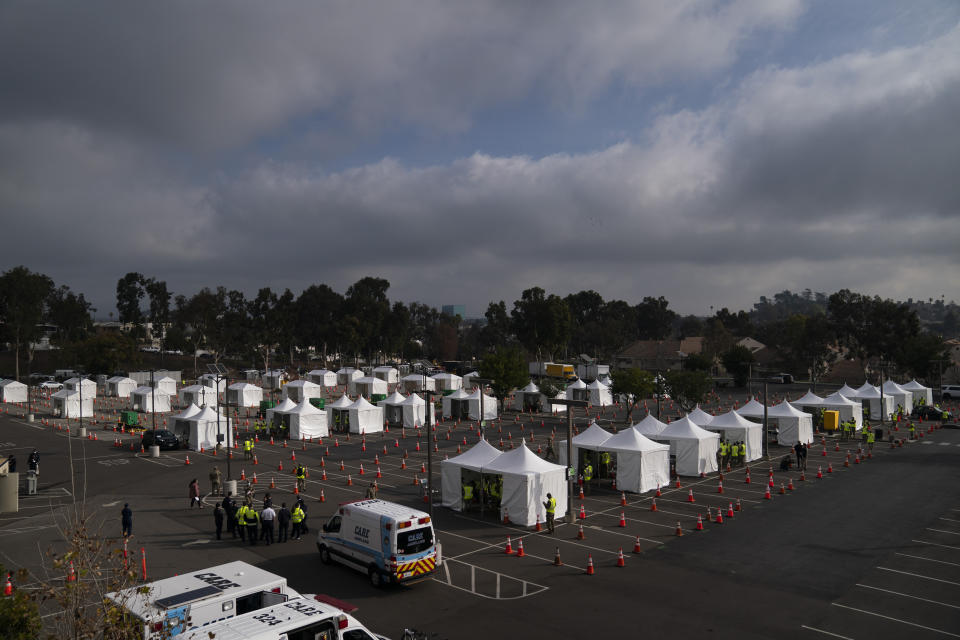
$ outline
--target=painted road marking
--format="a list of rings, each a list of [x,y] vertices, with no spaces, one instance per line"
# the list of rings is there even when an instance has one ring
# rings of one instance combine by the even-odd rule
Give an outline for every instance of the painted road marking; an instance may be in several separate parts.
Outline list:
[[[960,535],[960,532],[954,532],[943,530],[936,529],[927,527],[927,530],[935,532],[943,533],[953,535]]]
[[[928,541],[918,540],[915,539],[910,541],[913,542],[927,545],[940,547],[958,550],[960,550],[960,547],[956,546],[936,543],[930,542]]]
[[[808,626],[809,625],[801,625],[801,628],[813,631],[836,638],[839,638],[843,640],[853,640],[855,639],[845,636],[844,636],[827,631]]]
[[[945,561],[908,554],[900,553],[899,552],[894,555],[896,555],[919,559],[937,563],[960,567],[960,563],[957,563]]]
[[[953,637],[960,638],[960,635],[949,632],[900,619],[874,612],[836,603],[830,603],[834,606],[837,606],[846,609],[882,618],[918,628]]]
[[[960,609],[960,606],[933,600],[926,598],[904,593],[881,588],[859,583],[855,586],[884,592],[903,597],[915,599],[942,606],[951,608]]]
[[[877,568],[883,570],[919,578],[938,582],[956,586],[960,586],[960,583],[926,576],[920,574],[883,567],[878,566]]]
[[[443,578],[435,576],[431,579],[440,583],[483,598],[499,600],[511,600],[523,598],[543,592],[550,587],[522,580],[468,563],[452,559],[443,559]],[[450,562],[456,567],[459,581],[468,582],[466,575],[469,571],[469,587],[457,585],[451,572]]]

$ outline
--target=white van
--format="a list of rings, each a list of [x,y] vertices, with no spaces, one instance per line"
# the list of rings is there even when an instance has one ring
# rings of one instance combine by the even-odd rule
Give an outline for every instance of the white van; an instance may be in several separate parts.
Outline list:
[[[440,546],[435,540],[433,525],[429,514],[398,504],[376,499],[343,503],[337,512],[318,532],[317,545],[322,560],[326,565],[335,560],[366,573],[375,587],[387,582],[399,583],[420,580],[430,576],[439,566],[441,561]]]
[[[288,586],[284,577],[268,572],[242,561],[229,563],[196,571],[107,594],[108,598],[125,609],[143,623],[142,638],[146,640],[175,636],[196,628],[205,628],[215,623],[302,596]]]
[[[382,636],[372,633],[357,620],[343,610],[324,601],[323,595],[312,599],[298,598],[222,622],[188,632],[183,636],[184,640],[207,640],[211,638],[237,640],[387,640]]]

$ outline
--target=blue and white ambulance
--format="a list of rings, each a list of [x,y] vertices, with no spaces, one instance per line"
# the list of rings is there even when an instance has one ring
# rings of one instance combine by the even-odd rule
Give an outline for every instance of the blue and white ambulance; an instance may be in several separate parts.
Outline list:
[[[436,541],[431,517],[427,513],[402,505],[377,499],[367,499],[343,504],[318,533],[317,544],[321,559],[326,565],[335,560],[367,574],[373,586],[380,586],[388,582],[397,583],[416,581],[431,576],[441,564],[441,547]]]

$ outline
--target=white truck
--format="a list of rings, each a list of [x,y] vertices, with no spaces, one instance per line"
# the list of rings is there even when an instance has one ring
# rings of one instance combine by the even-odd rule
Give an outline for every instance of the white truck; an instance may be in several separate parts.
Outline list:
[[[372,633],[357,620],[341,608],[328,603],[324,596],[315,596],[314,599],[297,598],[237,617],[189,631],[181,637],[187,640],[269,640],[387,640],[382,636]]]
[[[416,581],[429,577],[441,564],[440,545],[436,542],[431,517],[425,512],[402,505],[377,499],[370,499],[344,503],[318,533],[317,546],[322,563],[340,562],[367,574],[372,584],[377,587],[389,582],[398,583]]]
[[[284,577],[268,572],[242,561],[235,561],[107,594],[108,598],[143,623],[142,640],[176,636],[189,631],[300,597],[299,593],[289,587]]]

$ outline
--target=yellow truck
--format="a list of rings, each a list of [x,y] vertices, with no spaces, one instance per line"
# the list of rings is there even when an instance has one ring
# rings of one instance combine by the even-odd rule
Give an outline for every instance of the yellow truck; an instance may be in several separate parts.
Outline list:
[[[569,364],[546,363],[545,370],[545,376],[555,378],[566,380],[570,380],[576,378],[576,376],[573,365]]]

